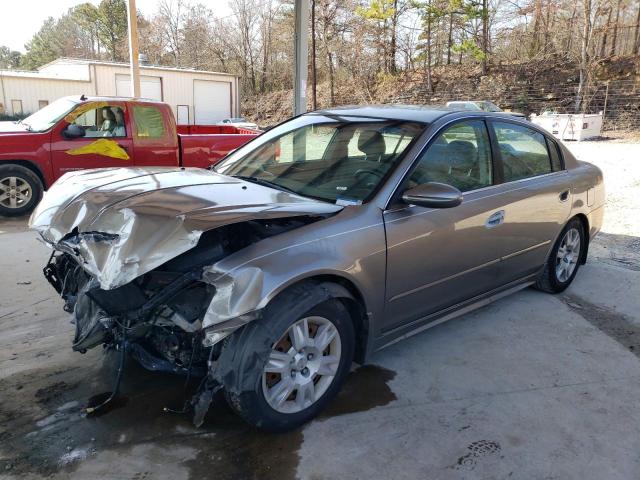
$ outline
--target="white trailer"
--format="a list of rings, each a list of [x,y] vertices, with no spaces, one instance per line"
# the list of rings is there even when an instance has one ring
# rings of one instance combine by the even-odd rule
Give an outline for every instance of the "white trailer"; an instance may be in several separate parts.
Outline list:
[[[565,114],[545,113],[541,115],[532,114],[530,118],[531,122],[542,127],[561,140],[572,140],[579,141],[600,136],[603,123],[603,112],[596,114]]]

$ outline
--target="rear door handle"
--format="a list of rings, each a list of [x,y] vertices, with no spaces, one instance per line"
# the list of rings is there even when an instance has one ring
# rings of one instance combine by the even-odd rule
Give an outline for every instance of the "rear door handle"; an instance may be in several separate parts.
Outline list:
[[[505,210],[501,210],[494,213],[489,217],[485,223],[485,227],[488,228],[494,228],[505,222],[504,221],[505,215]]]
[[[560,192],[559,198],[561,202],[566,202],[569,196],[569,190],[566,190],[561,193]]]

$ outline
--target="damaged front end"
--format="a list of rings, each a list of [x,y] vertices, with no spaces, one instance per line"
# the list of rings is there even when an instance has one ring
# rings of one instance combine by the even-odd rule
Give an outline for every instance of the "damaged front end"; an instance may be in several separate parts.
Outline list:
[[[212,372],[221,349],[221,340],[248,322],[260,317],[260,310],[246,311],[237,309],[253,304],[246,298],[258,295],[263,273],[255,268],[245,268],[237,275],[213,275],[212,265],[229,255],[263,239],[306,225],[321,218],[315,215],[265,220],[254,220],[228,225],[203,233],[195,247],[125,284],[112,289],[104,289],[96,277],[82,267],[83,257],[77,246],[80,242],[105,243],[117,241],[114,235],[95,232],[69,234],[54,246],[54,252],[44,270],[44,275],[65,302],[64,310],[72,314],[72,322],[75,326],[73,349],[82,353],[99,345],[128,354],[147,369],[197,377],[208,375],[208,381],[201,383],[206,401],[202,402],[203,392],[198,392],[193,402],[196,410],[196,423],[201,423],[216,385],[212,385]]]

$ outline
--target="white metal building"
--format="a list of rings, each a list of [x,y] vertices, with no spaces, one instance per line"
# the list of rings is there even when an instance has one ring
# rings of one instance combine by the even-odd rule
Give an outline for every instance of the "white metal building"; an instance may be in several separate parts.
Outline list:
[[[130,86],[129,65],[125,63],[61,58],[43,66],[36,71],[22,71],[0,70],[0,113],[11,115],[32,113],[60,97],[69,95],[130,96]],[[140,65],[141,97],[167,102],[172,107],[178,124],[211,124],[226,118],[239,116],[240,109],[239,88],[239,77],[230,74],[160,66]]]

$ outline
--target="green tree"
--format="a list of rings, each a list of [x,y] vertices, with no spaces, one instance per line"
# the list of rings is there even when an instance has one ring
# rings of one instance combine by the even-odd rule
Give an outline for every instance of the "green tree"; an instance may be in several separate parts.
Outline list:
[[[0,46],[0,69],[15,69],[20,66],[22,54],[20,52],[12,50],[6,46]]]
[[[26,69],[33,70],[64,55],[63,43],[60,37],[58,27],[58,22],[53,17],[49,17],[43,24],[41,28],[25,46],[27,53],[23,56],[21,67]]]
[[[107,51],[110,60],[117,61],[121,61],[125,60],[127,33],[127,6],[124,0],[102,0],[98,7],[98,38]]]
[[[83,3],[71,9],[69,14],[71,18],[84,33],[82,40],[88,56],[92,58],[98,58],[100,54],[99,21],[100,17],[99,9],[94,5],[90,3]]]
[[[396,63],[395,59],[396,51],[396,33],[398,14],[398,0],[370,0],[368,7],[356,7],[356,13],[365,19],[375,22],[377,32],[373,35],[377,38],[377,47],[380,53],[384,58],[384,68],[385,72],[396,72]]]

